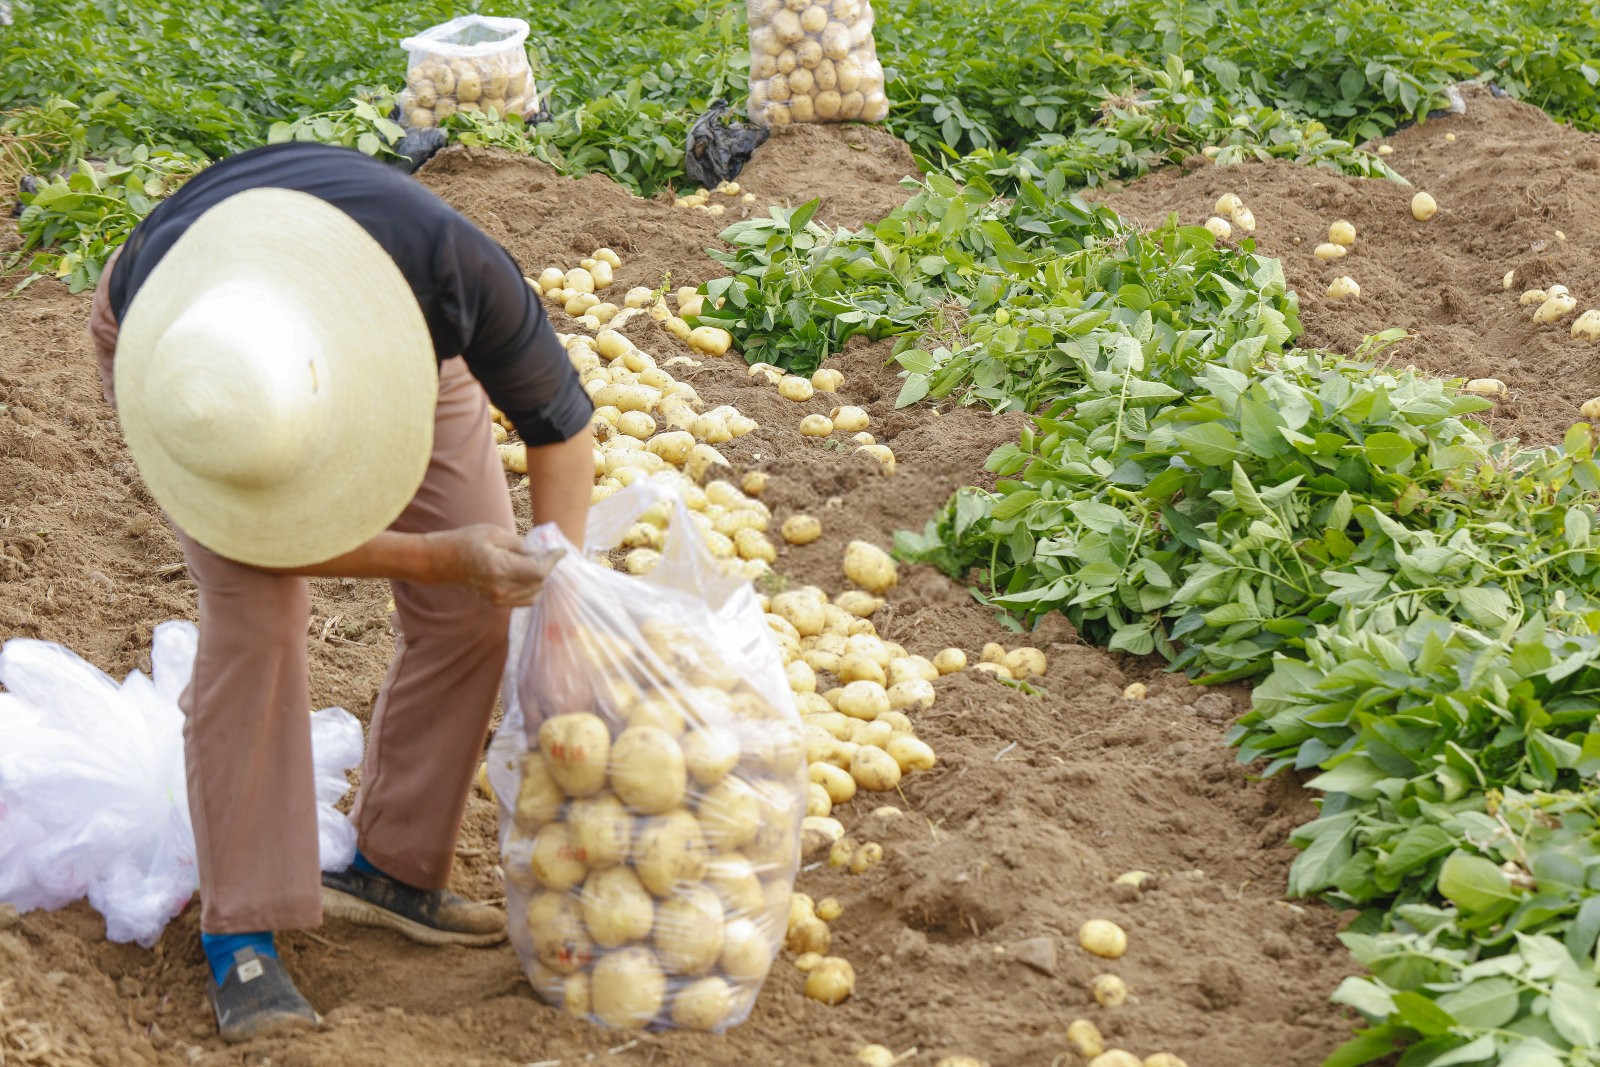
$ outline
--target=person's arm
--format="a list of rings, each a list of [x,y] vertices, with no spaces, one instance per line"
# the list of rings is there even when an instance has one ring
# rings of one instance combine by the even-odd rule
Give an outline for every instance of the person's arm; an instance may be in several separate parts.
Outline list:
[[[262,568],[274,573],[316,577],[388,578],[422,584],[456,584],[468,586],[496,606],[509,607],[531,604],[555,560],[528,555],[516,534],[489,523],[421,534],[386,531],[348,553],[320,563],[288,568]]]
[[[527,448],[527,468],[533,526],[553,521],[573,545],[583,548],[587,514],[591,500],[594,470],[592,428],[586,423],[581,431],[565,441]]]

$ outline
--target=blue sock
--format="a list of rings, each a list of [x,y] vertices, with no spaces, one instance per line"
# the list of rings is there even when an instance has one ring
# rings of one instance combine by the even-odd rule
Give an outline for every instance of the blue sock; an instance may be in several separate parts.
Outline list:
[[[277,958],[273,934],[270,930],[256,932],[224,934],[201,934],[202,947],[208,959],[215,982],[220,985],[234,966],[234,955],[239,949],[252,948],[260,956]]]
[[[388,877],[384,873],[372,864],[358,849],[351,864],[351,868],[360,873],[372,876],[379,876]]]

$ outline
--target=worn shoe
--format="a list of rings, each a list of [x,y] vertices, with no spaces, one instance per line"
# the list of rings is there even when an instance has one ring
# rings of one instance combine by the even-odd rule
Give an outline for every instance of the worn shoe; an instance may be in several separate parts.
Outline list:
[[[277,958],[258,955],[252,948],[242,948],[234,955],[235,962],[221,984],[208,983],[211,1003],[214,1010],[220,1035],[225,1042],[237,1043],[268,1035],[315,1028],[321,1024],[321,1018],[299,992]]]
[[[445,890],[420,890],[381,874],[367,874],[351,868],[339,873],[323,872],[323,914],[362,925],[386,927],[422,944],[485,946],[501,943],[507,937],[505,913],[491,906],[473,902]]]

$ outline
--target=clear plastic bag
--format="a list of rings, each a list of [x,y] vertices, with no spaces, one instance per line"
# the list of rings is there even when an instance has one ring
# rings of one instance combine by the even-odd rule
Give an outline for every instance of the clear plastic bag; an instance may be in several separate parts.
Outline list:
[[[510,652],[502,694],[506,714],[490,748],[489,776],[501,808],[500,833],[512,942],[538,995],[574,1015],[614,1027],[723,1030],[745,1020],[785,936],[805,810],[806,769],[800,724],[779,653],[752,587],[719,571],[670,482],[639,482],[592,508],[588,550],[609,549],[648,508],[665,499],[675,507],[661,561],[646,577],[629,577],[570,550],[550,575],[536,604],[513,613]],[[556,551],[563,539],[548,525],[529,533],[534,551]]]
[[[198,887],[193,831],[188,809],[179,696],[188,684],[198,640],[194,624],[181,621],[159,624],[153,636],[151,677],[135,670],[120,684],[59,644],[15,638],[0,648],[0,750],[0,900],[22,911],[57,908],[83,897],[106,918],[108,940],[153,946],[168,921],[183,909]],[[355,852],[355,828],[334,806],[349,789],[345,772],[361,762],[361,724],[341,708],[328,708],[311,716],[322,867],[333,871],[347,867]]]
[[[400,42],[408,54],[407,86],[397,101],[403,115],[402,124],[411,129],[430,128],[457,111],[494,112],[502,117],[510,115],[526,118],[539,110],[539,99],[533,74],[524,46],[531,27],[522,19],[469,15],[456,18]]]
[[[747,0],[750,49],[749,114],[752,120],[773,127],[797,123],[847,121],[882,122],[889,112],[883,67],[877,58],[873,34],[874,14],[869,0]]]

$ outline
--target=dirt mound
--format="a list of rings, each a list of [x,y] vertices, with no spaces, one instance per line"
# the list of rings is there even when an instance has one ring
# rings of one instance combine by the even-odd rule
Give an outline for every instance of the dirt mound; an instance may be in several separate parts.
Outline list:
[[[1347,178],[1286,163],[1172,169],[1103,196],[1110,207],[1149,226],[1176,210],[1185,223],[1202,223],[1220,194],[1233,190],[1246,200],[1259,222],[1255,240],[1262,253],[1282,258],[1291,287],[1298,290],[1307,331],[1301,344],[1354,353],[1365,337],[1391,327],[1405,328],[1414,338],[1389,350],[1388,358],[1444,376],[1500,378],[1512,393],[1488,418],[1498,433],[1540,444],[1559,441],[1585,400],[1600,394],[1600,345],[1571,338],[1570,321],[1538,327],[1516,299],[1525,289],[1565,283],[1584,308],[1600,307],[1600,138],[1558,125],[1532,107],[1476,89],[1466,95],[1468,112],[1407,129],[1389,140],[1395,152],[1387,160],[1415,186]],[[1311,255],[1339,217],[1354,222],[1359,239],[1349,256],[1326,264]],[[1334,303],[1325,296],[1330,281],[1341,274],[1355,277],[1362,290],[1358,300]],[[1408,204],[1418,188],[1435,196],[1440,212],[1427,224],[1414,221]],[[1516,272],[1510,292],[1501,287],[1506,271]]]
[[[1058,618],[1025,639],[1050,653],[1050,671],[1033,696],[973,674],[946,678],[918,730],[940,753],[938,768],[909,778],[900,795],[859,799],[840,815],[858,834],[885,844],[887,862],[859,877],[820,867],[802,874],[801,889],[843,901],[835,942],[860,974],[856,997],[832,1010],[802,998],[798,971],[780,959],[750,1021],[726,1036],[605,1034],[537,1004],[510,950],[421,949],[389,934],[334,924],[280,938],[287,963],[329,1022],[321,1034],[228,1050],[216,1040],[205,999],[194,908],[178,918],[154,951],[105,943],[99,918],[83,904],[0,928],[0,1049],[45,1048],[37,1063],[477,1064],[604,1061],[666,1065],[843,1063],[866,1040],[921,1051],[909,1064],[963,1051],[1002,1065],[1065,1064],[1065,1026],[1078,1015],[1096,1018],[1115,1042],[1145,1054],[1171,1049],[1196,1067],[1317,1064],[1348,1030],[1326,997],[1349,967],[1331,911],[1282,903],[1288,829],[1308,816],[1308,802],[1292,785],[1252,782],[1219,744],[1220,727],[1243,708],[1243,693],[1201,692],[1145,663],[1085,648]],[[59,639],[115,674],[141,664],[154,623],[195,612],[174,541],[141,486],[99,395],[81,330],[89,301],[42,282],[8,305],[0,323],[0,443],[9,476],[0,481],[0,635]],[[837,591],[841,547],[855,536],[887,544],[895,528],[918,527],[956,486],[980,478],[984,455],[1016,432],[1014,422],[964,410],[893,412],[896,383],[884,345],[856,344],[836,362],[847,378],[842,394],[795,405],[752,383],[736,360],[709,360],[685,375],[710,403],[734,402],[763,425],[727,450],[737,465],[767,469],[777,518],[802,509],[823,519],[823,540],[784,552],[778,571]],[[536,163],[458,150],[440,155],[423,178],[497,237],[531,270],[609,244],[624,256],[618,286],[701,280],[717,272],[701,252],[727,220],[632,198],[602,179],[565,180]],[[892,208],[910,158],[873,131],[815,130],[772,142],[741,180],[760,200],[727,215],[827,194],[823,218],[852,225]],[[310,640],[314,705],[341,703],[365,719],[391,650],[380,582],[315,582]],[[989,639],[1023,644],[960,587],[924,568],[907,568],[880,619],[883,632],[924,655],[954,643],[974,653]],[[802,441],[796,430],[801,414],[836,403],[862,404],[900,465],[888,479],[852,450]],[[475,795],[460,844],[454,887],[484,899],[499,898],[491,802]],[[1133,947],[1122,961],[1096,962],[1074,944],[1080,922],[1099,915],[1125,924]],[[1122,974],[1134,997],[1114,1013],[1093,1006],[1086,983],[1101,970]],[[1154,889],[1118,897],[1111,879],[1131,867],[1158,873]],[[650,322],[629,331],[661,358],[685,351]],[[1149,700],[1122,700],[1125,683],[1148,680]],[[884,799],[906,812],[894,820],[867,814]]]

